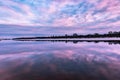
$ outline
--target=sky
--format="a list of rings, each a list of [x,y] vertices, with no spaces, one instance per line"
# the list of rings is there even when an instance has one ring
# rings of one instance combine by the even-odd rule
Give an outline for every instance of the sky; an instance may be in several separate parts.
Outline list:
[[[73,32],[80,33],[87,33],[102,32],[115,31],[119,31],[120,29],[120,0],[0,0],[0,28],[2,32],[3,28],[4,26],[7,32],[11,32],[12,30],[9,28],[13,28],[13,30],[15,33],[18,29],[19,31],[18,27],[20,27],[22,29],[26,28],[31,31],[36,29],[37,30],[38,29],[42,31],[42,33],[58,33],[56,32],[63,33],[75,33]],[[11,26],[12,24],[12,27],[8,27],[9,25]],[[1,33],[5,34],[4,33],[4,32]],[[16,27],[14,26],[17,26],[17,28]],[[45,29],[42,28],[47,28]],[[33,31],[36,32],[38,31]],[[1,27],[2,25],[2,29]]]

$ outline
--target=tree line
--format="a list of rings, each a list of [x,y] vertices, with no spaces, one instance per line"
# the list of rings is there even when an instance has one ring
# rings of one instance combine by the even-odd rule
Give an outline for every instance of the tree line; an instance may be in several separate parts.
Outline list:
[[[114,31],[116,32],[109,31],[109,32],[105,34],[101,34],[97,33],[84,35],[80,35],[76,33],[75,33],[72,35],[64,34],[66,35],[60,36],[55,36],[45,37],[48,38],[110,38],[117,37],[115,38],[120,37],[120,31],[118,32]],[[44,38],[44,37],[43,36],[43,38]]]
[[[114,31],[116,32],[109,31],[109,32],[105,34],[101,34],[97,33],[84,35],[80,35],[76,33],[75,33],[71,35],[66,34],[62,36],[50,36],[36,37],[27,37],[13,38],[14,39],[54,39],[67,38],[119,38],[120,36],[120,31],[118,32]]]

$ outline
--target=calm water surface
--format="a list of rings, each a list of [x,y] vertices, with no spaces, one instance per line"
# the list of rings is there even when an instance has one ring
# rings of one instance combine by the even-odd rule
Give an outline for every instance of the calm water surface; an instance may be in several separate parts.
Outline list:
[[[0,80],[120,80],[120,46],[119,44],[115,45],[110,45],[107,43],[102,42],[95,44],[97,43],[89,42],[91,43],[85,42],[80,42],[76,44],[75,44],[71,42],[66,43],[64,42],[52,42],[32,41],[0,41]]]

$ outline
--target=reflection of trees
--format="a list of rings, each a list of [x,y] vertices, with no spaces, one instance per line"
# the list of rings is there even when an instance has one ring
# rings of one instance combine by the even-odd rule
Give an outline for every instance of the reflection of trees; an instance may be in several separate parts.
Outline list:
[[[76,40],[72,42],[75,44],[77,43],[80,42]]]
[[[120,41],[118,40],[110,40],[108,41],[104,40],[106,41],[102,40],[48,40],[46,41],[57,42],[66,42],[64,43],[73,42],[75,44],[79,43],[80,42],[92,42],[96,43],[96,44],[101,42],[108,43],[110,45],[115,44],[113,45],[120,44]]]
[[[120,46],[120,41],[116,41],[112,42],[113,41],[109,42],[108,41],[109,45],[115,44],[119,44]]]
[[[62,40],[58,39],[54,40],[56,39],[51,40],[47,39],[45,40],[39,39],[41,40],[34,40],[20,39],[16,39],[16,41],[45,41],[58,42],[63,42],[67,43],[72,42],[75,44],[82,42],[92,42],[97,43],[95,44],[102,42],[110,44],[108,45],[116,44],[120,44],[120,40],[68,40],[70,39],[66,40]]]

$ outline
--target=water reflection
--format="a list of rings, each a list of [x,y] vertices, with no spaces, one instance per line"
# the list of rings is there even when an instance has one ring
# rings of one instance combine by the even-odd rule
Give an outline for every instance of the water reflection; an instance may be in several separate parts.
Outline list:
[[[78,44],[58,42],[55,43],[38,41],[4,41],[0,42],[0,80],[119,80],[120,78],[119,73],[120,75],[120,51],[119,49],[120,45],[108,45],[103,42],[97,43],[98,44],[93,43],[83,42]]]
[[[97,43],[104,42],[110,44],[108,45],[116,44],[120,44],[120,40],[41,40],[43,39],[39,40],[35,40],[23,39],[17,39],[14,41],[43,41],[47,42],[45,41],[56,42],[66,42],[64,43],[73,42],[75,44],[79,43],[80,42],[92,42]]]

